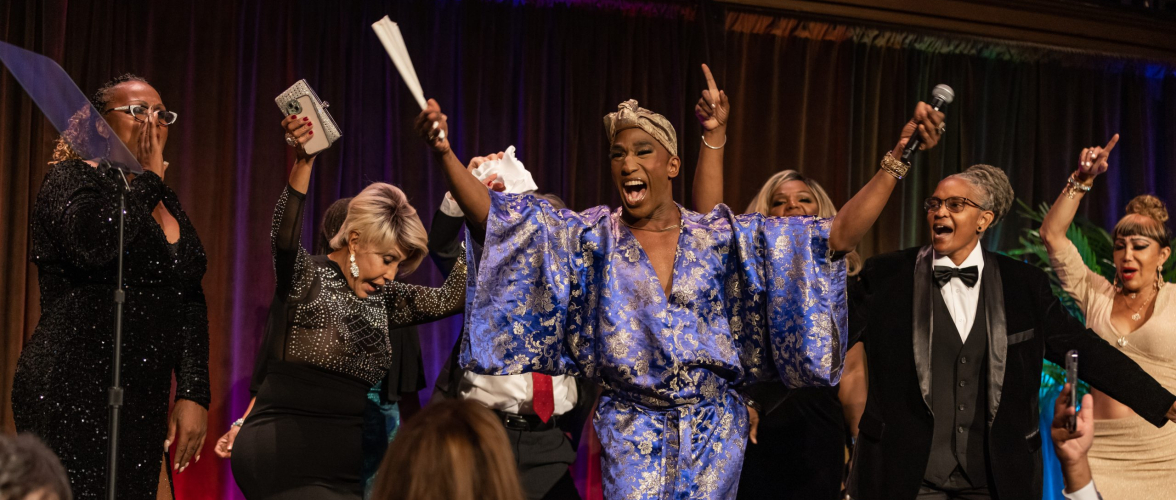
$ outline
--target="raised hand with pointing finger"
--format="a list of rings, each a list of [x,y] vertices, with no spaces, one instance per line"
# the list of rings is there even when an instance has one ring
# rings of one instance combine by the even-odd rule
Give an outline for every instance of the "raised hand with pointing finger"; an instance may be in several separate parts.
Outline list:
[[[730,112],[730,105],[725,92],[719,89],[708,66],[703,63],[702,70],[707,82],[708,88],[702,91],[702,95],[695,107],[695,113],[701,124],[704,132],[704,138],[709,143],[708,133],[720,132],[724,134]],[[710,145],[722,147],[722,143]],[[722,140],[721,134],[718,139]]]
[[[1090,184],[1097,176],[1106,172],[1109,167],[1109,156],[1111,152],[1115,147],[1119,139],[1119,135],[1115,133],[1105,146],[1093,146],[1082,150],[1079,156],[1079,162],[1078,169],[1074,174],[1076,179],[1085,184]]]
[[[693,187],[694,209],[705,214],[723,201],[723,177],[722,173],[724,152],[727,142],[727,125],[730,114],[730,103],[724,91],[720,90],[708,65],[702,63],[701,68],[707,85],[695,107],[695,114],[702,126],[702,142]]]

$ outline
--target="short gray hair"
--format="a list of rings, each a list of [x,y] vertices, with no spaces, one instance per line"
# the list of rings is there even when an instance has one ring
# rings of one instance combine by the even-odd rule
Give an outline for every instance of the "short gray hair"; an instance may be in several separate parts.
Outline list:
[[[983,199],[975,201],[985,209],[994,212],[994,219],[990,225],[990,227],[1001,221],[1011,208],[1014,200],[1014,192],[1007,176],[1001,169],[990,165],[982,164],[976,164],[961,172],[947,177],[949,178],[956,177],[964,180],[978,189]]]

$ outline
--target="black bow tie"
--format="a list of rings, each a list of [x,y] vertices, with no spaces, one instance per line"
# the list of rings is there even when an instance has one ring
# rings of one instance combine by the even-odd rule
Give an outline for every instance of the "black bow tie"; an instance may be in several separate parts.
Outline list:
[[[978,280],[979,276],[978,266],[971,266],[966,268],[962,268],[943,266],[934,266],[934,278],[940,288],[948,283],[952,278],[959,278],[967,287],[974,287]]]

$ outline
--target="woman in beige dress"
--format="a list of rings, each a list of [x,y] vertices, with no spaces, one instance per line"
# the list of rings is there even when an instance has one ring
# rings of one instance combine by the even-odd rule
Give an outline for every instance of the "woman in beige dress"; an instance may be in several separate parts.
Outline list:
[[[1116,275],[1114,284],[1086,267],[1081,256],[1066,234],[1085,192],[1089,191],[1096,176],[1106,171],[1108,155],[1119,138],[1116,134],[1106,146],[1082,149],[1079,166],[1043,221],[1040,233],[1051,258],[1051,263],[1063,286],[1083,311],[1087,326],[1120,349],[1171,392],[1176,388],[1176,288],[1164,284],[1162,269],[1171,252],[1172,233],[1165,224],[1168,214],[1163,202],[1151,195],[1140,195],[1127,204],[1127,213],[1115,226],[1113,234]],[[1094,390],[1095,440],[1089,456],[1095,483],[1106,500],[1157,498],[1167,497],[1176,481],[1176,426],[1155,427],[1104,393]]]

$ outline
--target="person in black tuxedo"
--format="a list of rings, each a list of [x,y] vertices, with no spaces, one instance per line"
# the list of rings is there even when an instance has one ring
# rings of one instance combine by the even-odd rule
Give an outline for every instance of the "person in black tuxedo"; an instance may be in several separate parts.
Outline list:
[[[849,494],[853,499],[1040,499],[1042,495],[1042,465],[1038,402],[1043,357],[1058,363],[1071,348],[1080,351],[1080,377],[1128,406],[1157,427],[1176,417],[1176,399],[1136,364],[1069,315],[1052,293],[1046,273],[1032,266],[982,249],[978,240],[1010,209],[1014,195],[1004,172],[989,165],[977,165],[942,180],[924,206],[933,244],[877,256],[867,261],[850,293],[850,331],[864,342],[869,363],[867,400],[850,471]]]

